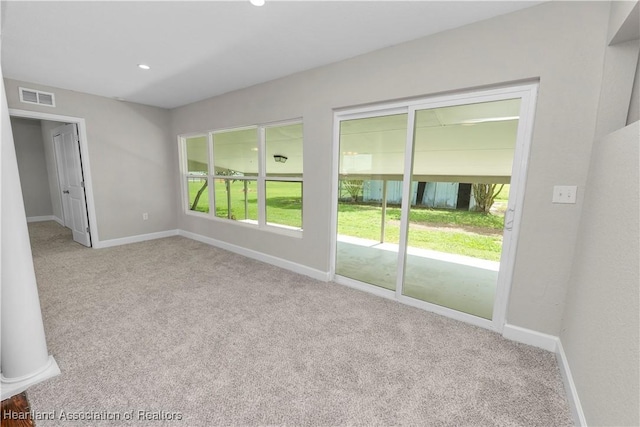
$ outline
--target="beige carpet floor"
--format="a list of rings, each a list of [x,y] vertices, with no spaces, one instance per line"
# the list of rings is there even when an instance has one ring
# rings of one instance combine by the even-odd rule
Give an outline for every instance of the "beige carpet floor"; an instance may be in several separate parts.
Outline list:
[[[176,237],[98,250],[87,249],[72,242],[68,230],[52,222],[29,224],[48,346],[63,374],[31,388],[28,393],[34,411],[56,411],[56,421],[38,420],[37,426],[166,425],[175,426],[260,425],[319,426],[372,425],[571,426],[571,418],[554,354],[506,340],[498,334],[332,283],[324,283],[184,238]],[[132,421],[60,421],[60,410],[70,414],[133,414]],[[172,411],[181,413],[181,420],[139,420],[139,411],[149,411],[145,417],[165,417]]]

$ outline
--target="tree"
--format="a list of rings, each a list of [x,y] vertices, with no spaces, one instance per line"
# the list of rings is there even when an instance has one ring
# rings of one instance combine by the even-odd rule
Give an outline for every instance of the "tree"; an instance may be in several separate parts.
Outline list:
[[[363,192],[364,186],[364,180],[359,180],[352,179],[348,180],[342,180],[342,186],[345,191],[350,195],[352,202],[357,202],[359,195]]]
[[[472,184],[473,194],[475,201],[475,205],[474,210],[478,212],[488,213],[493,205],[496,198],[502,190],[505,184],[486,184],[476,183]]]
[[[198,205],[200,198],[202,194],[208,186],[208,179],[204,179],[204,183],[203,185],[198,191],[190,208],[190,210],[194,210],[193,211],[197,210]]]
[[[234,219],[231,210],[231,191],[230,184],[238,180],[234,179],[225,179],[225,187],[227,195],[228,217],[230,219]],[[198,191],[189,210],[197,210],[197,209],[201,196],[208,186],[208,180],[206,177],[202,186]],[[239,176],[243,174],[235,170],[227,169],[223,170],[217,171],[216,175],[221,176]]]

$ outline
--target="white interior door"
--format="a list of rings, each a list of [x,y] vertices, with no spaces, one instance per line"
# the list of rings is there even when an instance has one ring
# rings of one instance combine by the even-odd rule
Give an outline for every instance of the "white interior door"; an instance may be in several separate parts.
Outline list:
[[[74,241],[88,247],[92,246],[89,230],[88,218],[85,195],[84,181],[81,163],[81,156],[77,128],[75,124],[67,124],[54,129],[53,133],[58,165],[59,178],[62,195],[65,226],[69,227],[72,231]]]
[[[62,192],[69,186],[64,159],[62,144],[63,138],[62,134],[59,133],[59,128],[55,130],[53,138],[56,166],[57,170],[56,170],[62,206],[62,217],[64,226],[71,229],[73,224],[70,211],[70,198],[65,196],[67,194]]]

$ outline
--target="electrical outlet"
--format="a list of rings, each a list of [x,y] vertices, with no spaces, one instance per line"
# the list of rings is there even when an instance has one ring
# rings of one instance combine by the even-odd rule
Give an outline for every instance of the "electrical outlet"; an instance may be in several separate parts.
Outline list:
[[[148,213],[143,213],[142,215],[142,219],[146,221],[146,219],[147,221],[149,217]]]
[[[571,204],[576,204],[577,186],[554,186],[553,192],[552,203]]]

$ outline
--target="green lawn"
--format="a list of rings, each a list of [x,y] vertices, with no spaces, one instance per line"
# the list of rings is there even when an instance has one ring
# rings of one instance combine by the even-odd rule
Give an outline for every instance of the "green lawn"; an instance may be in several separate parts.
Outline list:
[[[502,245],[502,237],[499,233],[503,227],[503,217],[466,211],[444,210],[412,207],[410,214],[409,246],[474,257],[488,260],[499,261]],[[381,216],[381,208],[376,206],[347,203],[339,203],[338,228],[339,234],[374,240],[380,240]],[[388,207],[385,225],[385,243],[399,243],[400,207]],[[492,233],[495,235],[484,235],[480,232]],[[465,232],[457,229],[466,228]]]
[[[420,208],[412,207],[410,214],[409,246],[468,256],[482,259],[498,261],[501,255],[503,216],[464,211]],[[294,227],[302,227],[301,184],[289,182],[267,182],[267,222]],[[381,208],[379,206],[340,202],[338,206],[338,232],[344,235],[375,240],[380,239]],[[244,191],[244,183],[240,181],[230,183],[232,219],[241,220],[247,219],[258,220],[256,182],[250,180],[247,185],[247,208],[245,212]],[[399,240],[400,207],[390,206],[387,210],[385,242],[398,244]],[[215,195],[217,202],[216,217],[228,218],[226,189],[223,180],[215,180]],[[204,181],[189,182],[189,199],[191,204]],[[209,212],[208,191],[204,190],[200,199],[197,210],[203,212]],[[508,197],[508,186],[505,186],[499,198]]]
[[[498,195],[497,194],[496,200],[507,201],[508,201],[510,190],[510,184],[505,184],[504,186]]]
[[[281,225],[302,228],[301,202],[301,184],[293,182],[277,182],[269,181],[266,185],[267,189],[266,196],[266,205],[267,222]],[[247,201],[245,210],[244,182],[240,181],[230,182],[231,210],[231,219],[242,220],[248,219],[257,221],[258,216],[256,181],[247,181]],[[215,183],[216,217],[228,218],[227,194],[224,181],[216,179]],[[189,205],[191,206],[199,189],[203,186],[204,180],[189,181]],[[200,198],[196,211],[208,213],[210,208],[208,189],[205,189]]]

